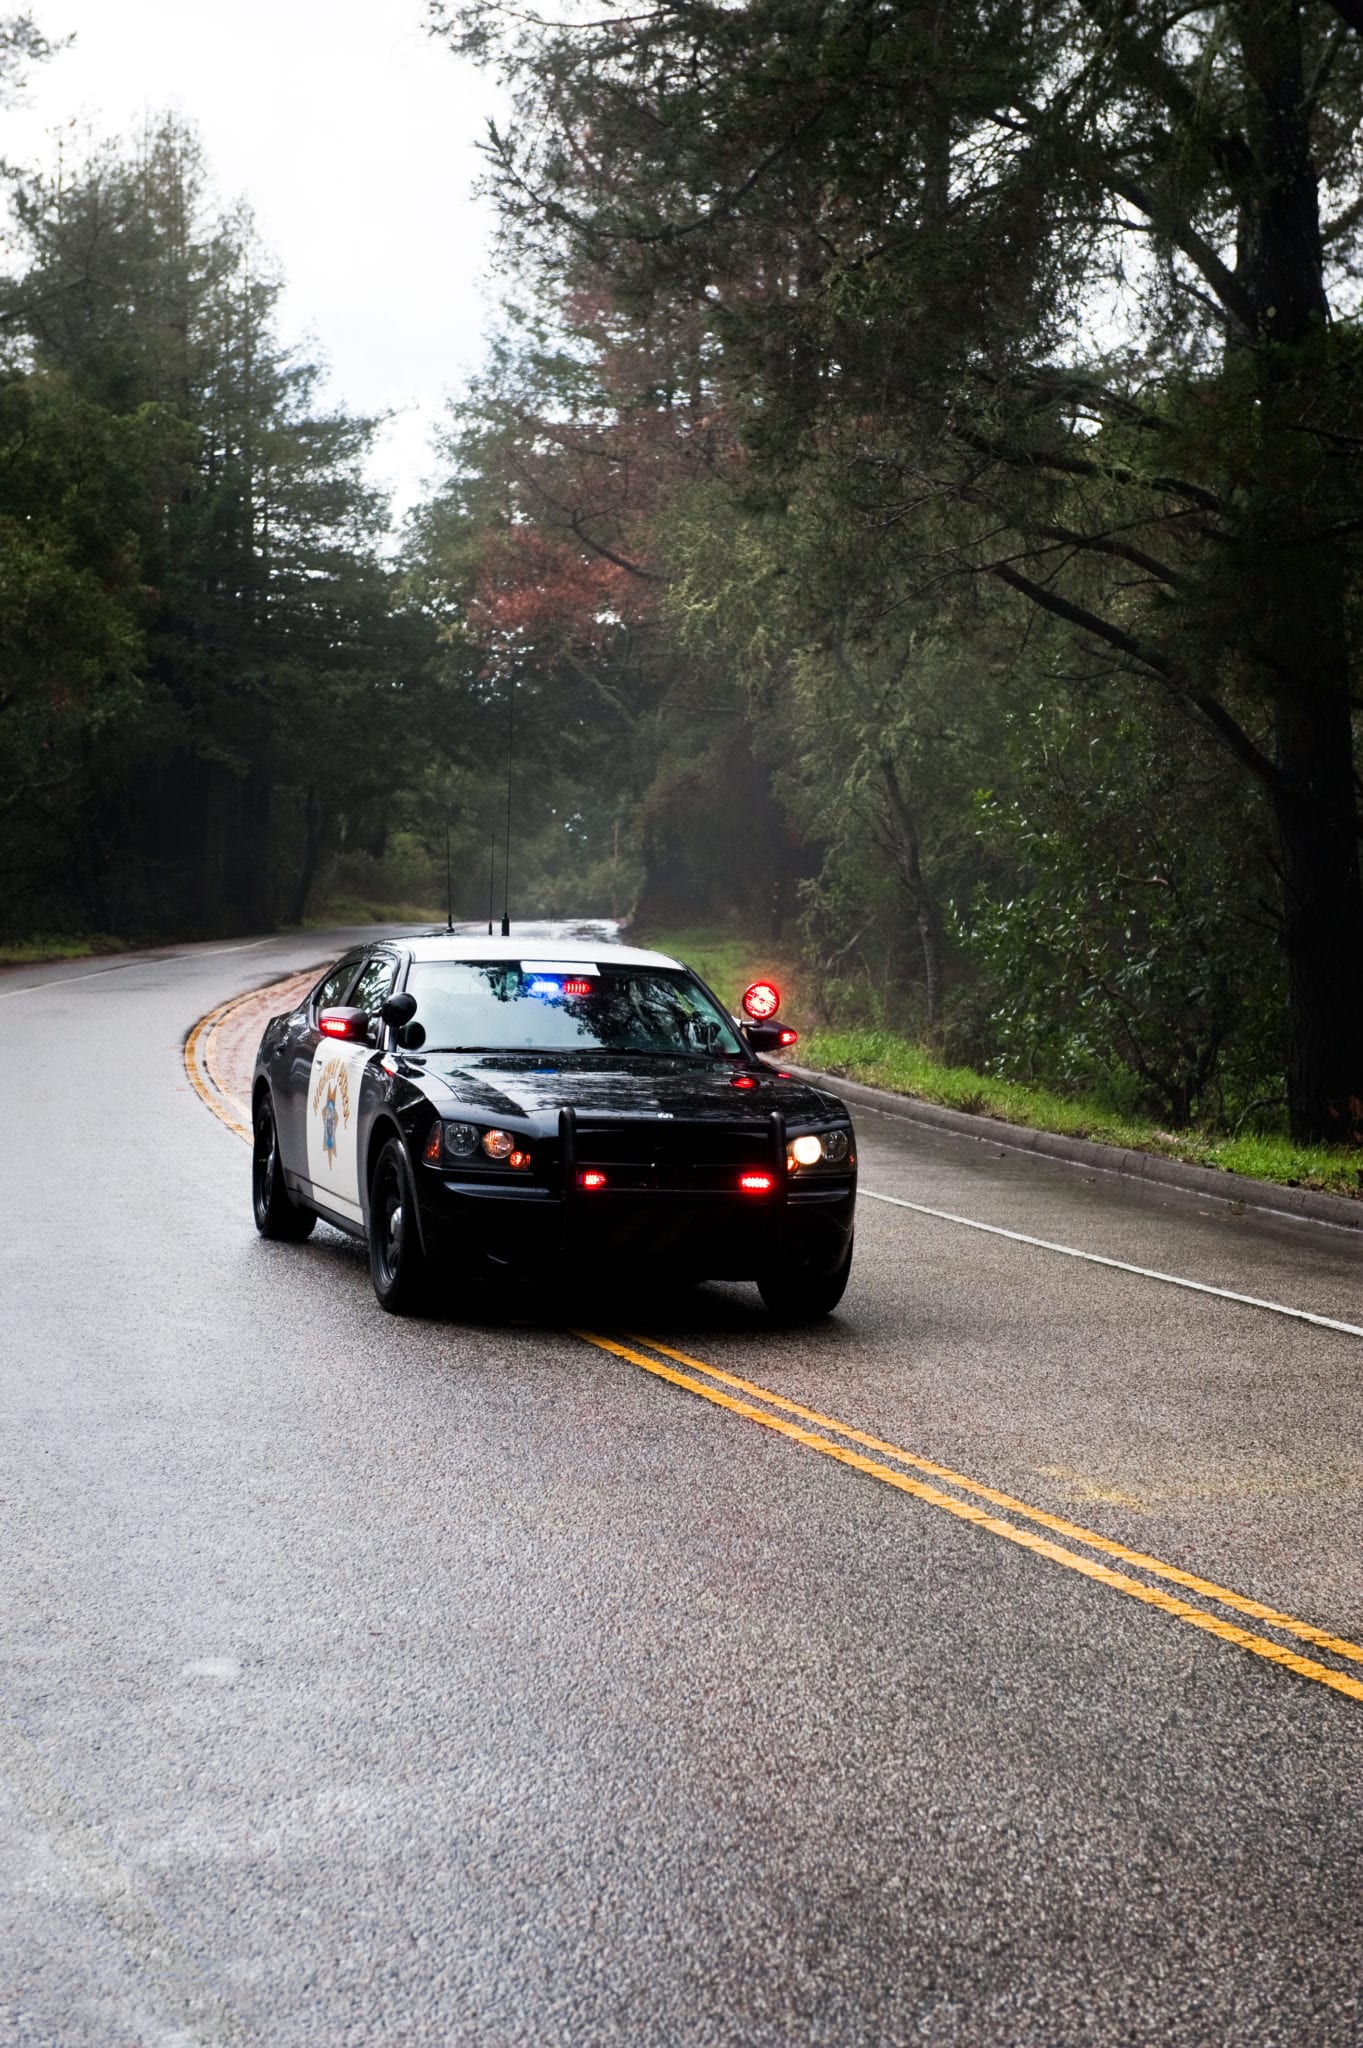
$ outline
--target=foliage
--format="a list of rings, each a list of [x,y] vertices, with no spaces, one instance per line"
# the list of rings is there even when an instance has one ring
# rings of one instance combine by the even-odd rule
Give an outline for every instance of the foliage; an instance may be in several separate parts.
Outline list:
[[[1363,433],[1357,292],[1363,248],[1363,23],[1353,5],[1251,0],[1228,11],[1088,0],[865,8],[858,0],[748,0],[738,7],[651,0],[640,9],[580,8],[528,25],[518,9],[475,1],[435,13],[461,44],[497,63],[518,97],[515,123],[489,136],[490,180],[503,209],[508,246],[539,278],[570,294],[587,278],[637,324],[683,334],[744,455],[743,502],[804,503],[848,577],[830,607],[816,577],[807,586],[812,631],[830,652],[936,601],[959,579],[986,580],[1008,598],[1019,637],[1038,614],[1065,633],[1071,665],[1129,710],[1158,690],[1270,806],[1277,841],[1279,941],[1288,1004],[1287,1090],[1300,1134],[1342,1130],[1363,1113],[1363,911],[1355,766]],[[902,864],[930,983],[930,888],[920,852]]]
[[[1165,1132],[1134,1110],[1120,1092],[1114,1099],[1091,1087],[1080,1093],[1064,1093],[963,1066],[946,1065],[909,1040],[889,1030],[817,1031],[800,1045],[801,1062],[809,1067],[966,1112],[1026,1127],[1149,1152],[1264,1180],[1363,1199],[1363,1174],[1355,1147],[1303,1147],[1280,1133],[1244,1129],[1228,1132],[1211,1127]]]
[[[279,288],[244,212],[214,206],[195,140],[179,121],[163,120],[127,152],[101,147],[80,165],[18,181],[15,203],[25,267],[2,287],[9,360],[0,394],[0,644],[7,658],[0,704],[0,926],[153,933],[261,928],[281,914],[297,919],[334,852],[357,839],[376,847],[442,708],[426,621],[394,603],[395,575],[380,556],[385,514],[362,477],[374,423],[318,409],[319,369],[278,342],[272,320]]]
[[[1087,695],[1076,700],[1053,696],[1012,722],[1012,793],[981,792],[976,803],[980,837],[994,851],[1007,888],[981,883],[958,915],[961,936],[979,969],[974,1040],[996,1072],[1056,1083],[1094,1083],[1110,1097],[1121,1092],[1118,1075],[1130,1075],[1132,1100],[1178,1129],[1211,1104],[1239,1109],[1262,1090],[1259,1077],[1270,1069],[1283,998],[1276,966],[1272,871],[1261,850],[1271,835],[1249,796],[1213,747],[1192,745],[1180,723],[1156,705],[1142,721],[1113,716],[1106,704]],[[1238,832],[1228,844],[1224,821],[1237,815]]]

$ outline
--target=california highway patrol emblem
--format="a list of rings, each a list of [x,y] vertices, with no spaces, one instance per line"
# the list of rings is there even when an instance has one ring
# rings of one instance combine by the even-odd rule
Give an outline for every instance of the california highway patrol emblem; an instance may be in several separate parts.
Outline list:
[[[349,1076],[345,1063],[338,1058],[327,1062],[318,1075],[312,1098],[312,1114],[321,1116],[323,1145],[329,1170],[335,1167],[340,1129],[348,1127],[350,1112]]]

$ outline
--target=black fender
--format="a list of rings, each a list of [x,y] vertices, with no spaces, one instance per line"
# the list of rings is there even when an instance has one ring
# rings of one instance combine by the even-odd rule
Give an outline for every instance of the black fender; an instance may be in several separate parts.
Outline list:
[[[393,1112],[385,1107],[375,1114],[370,1126],[366,1141],[363,1176],[360,1182],[360,1201],[367,1237],[369,1218],[369,1196],[375,1167],[380,1153],[387,1142],[395,1138],[404,1148],[412,1174],[413,1185],[417,1187],[418,1162],[413,1160],[406,1136]],[[417,1229],[424,1254],[426,1247],[419,1200],[416,1206]]]

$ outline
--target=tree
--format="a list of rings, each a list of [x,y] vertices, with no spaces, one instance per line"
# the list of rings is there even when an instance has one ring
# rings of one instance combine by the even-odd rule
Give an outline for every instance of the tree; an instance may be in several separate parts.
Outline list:
[[[283,909],[300,916],[328,851],[356,833],[372,844],[431,729],[433,634],[395,604],[396,575],[379,554],[387,514],[362,474],[375,423],[318,407],[319,368],[282,344],[273,329],[279,282],[259,246],[246,209],[216,206],[194,135],[173,118],[155,124],[130,152],[100,148],[83,164],[19,183],[16,206],[28,264],[0,295],[15,380],[12,405],[59,402],[87,437],[89,452],[174,447],[176,468],[145,479],[152,498],[111,535],[96,527],[84,492],[54,505],[51,549],[111,593],[136,592],[102,679],[77,700],[56,639],[47,707],[62,706],[69,916],[112,930],[260,929]],[[119,548],[118,579],[103,564]]]
[[[904,569],[887,601],[981,575],[1066,627],[1092,674],[1133,703],[1151,686],[1228,753],[1275,815],[1290,1030],[1286,1066],[1293,1132],[1302,1139],[1345,1136],[1363,1104],[1363,923],[1356,755],[1363,411],[1357,289],[1363,250],[1363,20],[1352,0],[1242,0],[1220,9],[1102,0],[1009,0],[957,9],[939,0],[751,0],[741,7],[656,0],[640,9],[593,8],[527,34],[492,5],[435,10],[444,30],[502,65],[519,91],[520,124],[489,139],[492,172],[513,244],[555,278],[605,277],[623,307],[701,317],[752,456],[786,493],[813,492],[833,519],[897,541]]]

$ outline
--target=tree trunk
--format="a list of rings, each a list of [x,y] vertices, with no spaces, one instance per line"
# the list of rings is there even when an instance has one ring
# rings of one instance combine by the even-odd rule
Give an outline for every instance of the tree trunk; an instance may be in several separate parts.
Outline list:
[[[928,1030],[935,1035],[940,1026],[944,988],[944,965],[941,924],[934,896],[923,875],[916,822],[905,798],[894,761],[886,756],[880,764],[895,828],[897,867],[912,900],[923,961]]]
[[[1301,378],[1314,376],[1329,317],[1319,216],[1319,179],[1312,157],[1299,6],[1292,0],[1240,0],[1232,12],[1248,75],[1245,114],[1252,172],[1243,196],[1237,268],[1253,308],[1259,396],[1259,478],[1245,531],[1245,611],[1272,679],[1276,783],[1271,789],[1281,853],[1284,939],[1289,991],[1288,1102],[1292,1134],[1297,1140],[1346,1142],[1363,1130],[1363,894],[1351,709],[1350,566],[1334,543],[1311,535],[1327,516],[1328,485],[1302,461]]]
[[[308,788],[305,804],[305,819],[304,855],[287,911],[286,922],[291,925],[301,925],[315,877],[322,844],[323,815],[317,787],[313,785]]]
[[[1279,703],[1276,753],[1288,783],[1274,801],[1282,866],[1284,943],[1288,972],[1290,1016],[1287,1089],[1292,1137],[1303,1142],[1348,1142],[1363,1135],[1363,890],[1353,778],[1351,721],[1348,706],[1335,697],[1298,695]]]

